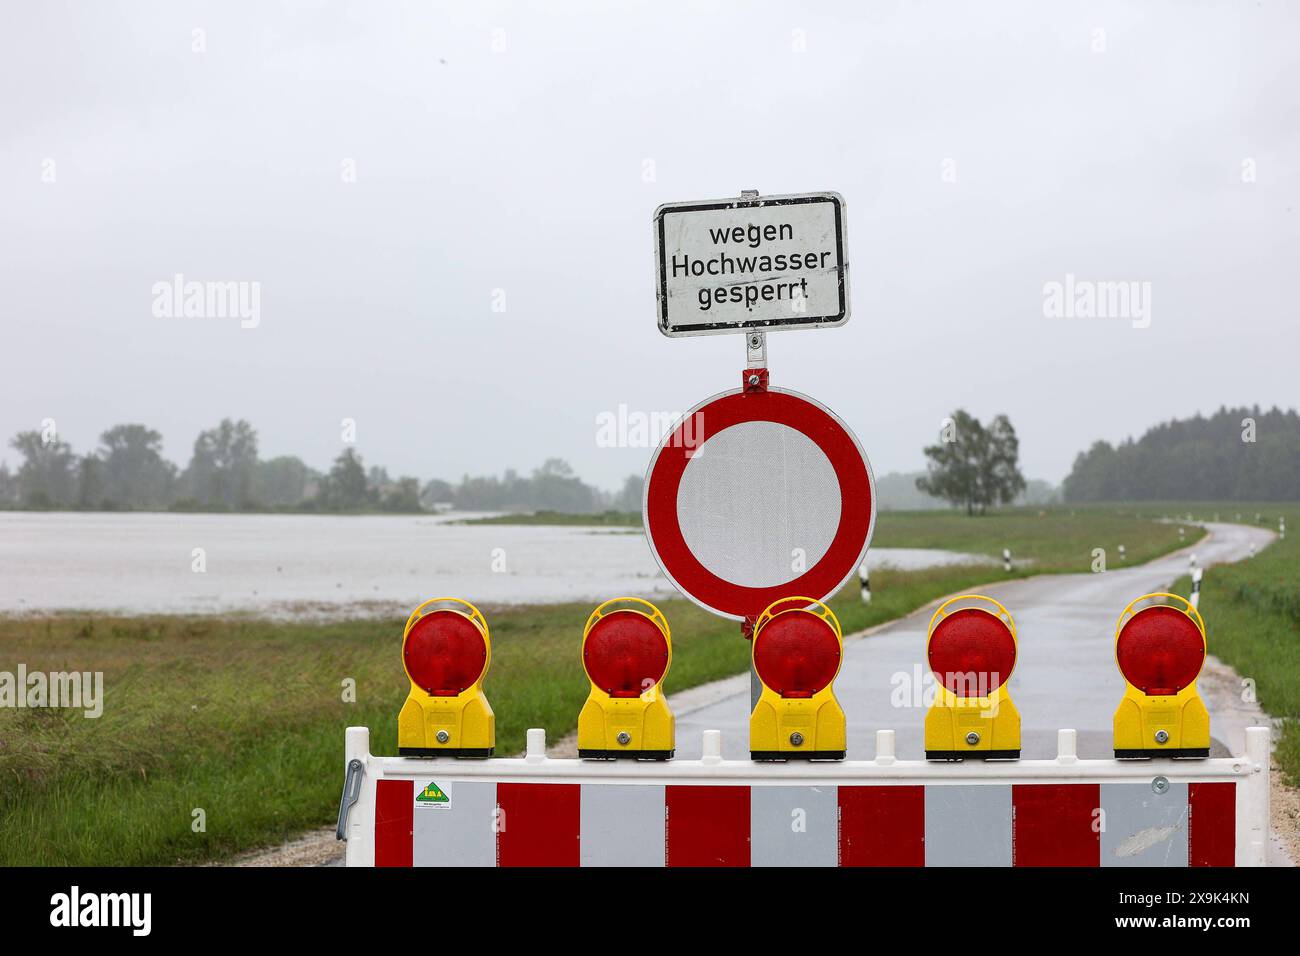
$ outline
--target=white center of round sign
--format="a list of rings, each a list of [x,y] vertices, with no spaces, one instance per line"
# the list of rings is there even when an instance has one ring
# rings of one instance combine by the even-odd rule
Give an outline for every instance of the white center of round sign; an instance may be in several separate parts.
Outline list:
[[[685,543],[703,566],[723,580],[746,587],[774,587],[793,581],[823,558],[833,542],[841,519],[841,490],[834,467],[820,447],[799,430],[770,420],[740,422],[713,435],[694,453],[683,472],[677,498],[677,517]]]

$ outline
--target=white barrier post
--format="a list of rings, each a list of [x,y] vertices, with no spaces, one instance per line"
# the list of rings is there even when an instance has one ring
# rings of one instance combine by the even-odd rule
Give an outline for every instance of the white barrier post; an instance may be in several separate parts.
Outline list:
[[[715,764],[721,762],[722,756],[721,734],[719,730],[712,729],[703,731],[702,738],[702,752],[701,763]]]
[[[891,730],[877,730],[876,735],[876,751],[875,764],[882,766],[888,766],[895,763],[895,732]]]
[[[1239,784],[1237,805],[1238,823],[1236,861],[1237,866],[1266,866],[1270,817],[1269,797],[1270,785],[1270,727],[1251,727],[1246,729],[1246,752],[1244,758],[1247,764],[1247,777]]]
[[[547,760],[546,749],[546,734],[543,728],[529,728],[526,733],[526,746],[525,759],[530,763],[539,763]]]
[[[1074,764],[1078,762],[1077,751],[1077,732],[1072,729],[1059,729],[1058,734],[1058,747],[1057,762],[1061,764]]]
[[[370,753],[370,733],[368,727],[348,727],[345,731],[345,751],[344,758],[345,780],[348,765],[355,759],[360,761],[364,769],[358,800],[349,811],[346,824],[345,866],[374,866],[374,817],[376,778],[382,772],[372,760]]]

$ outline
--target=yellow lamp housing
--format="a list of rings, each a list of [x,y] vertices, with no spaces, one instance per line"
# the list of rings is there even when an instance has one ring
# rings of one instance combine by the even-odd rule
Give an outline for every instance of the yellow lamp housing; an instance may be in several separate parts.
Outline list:
[[[1021,752],[1020,716],[1010,696],[1008,684],[1016,662],[1018,641],[1014,620],[1005,607],[993,598],[969,593],[949,599],[938,608],[929,622],[926,647],[928,664],[937,681],[936,697],[926,714],[924,729],[925,752],[927,760],[1000,759],[1019,759]]]
[[[1186,598],[1168,593],[1153,593],[1137,598],[1123,610],[1116,627],[1115,660],[1126,683],[1126,690],[1113,719],[1115,758],[1208,757],[1210,744],[1209,715],[1195,685],[1207,654],[1205,627],[1199,612]]]
[[[769,761],[797,759],[820,760],[842,760],[846,753],[846,718],[832,690],[843,659],[843,639],[840,624],[831,609],[822,602],[806,597],[795,597],[777,600],[761,613],[754,623],[751,652],[754,669],[763,687],[750,719],[750,755],[753,760]]]
[[[652,603],[638,598],[622,597],[603,602],[589,616],[582,635],[582,664],[591,684],[590,694],[581,711],[578,724],[578,757],[596,759],[633,758],[647,760],[668,760],[675,753],[675,719],[663,695],[662,683],[671,663],[671,632],[666,618]]]
[[[477,607],[459,598],[437,598],[420,604],[406,620],[401,657],[412,687],[398,717],[399,755],[422,757],[446,756],[486,758],[492,755],[495,743],[495,716],[481,687],[490,663],[490,636],[487,622]]]

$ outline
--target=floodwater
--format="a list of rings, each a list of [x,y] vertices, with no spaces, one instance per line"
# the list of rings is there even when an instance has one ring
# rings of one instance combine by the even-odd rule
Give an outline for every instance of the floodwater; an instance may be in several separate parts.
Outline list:
[[[247,613],[278,618],[307,614],[330,618],[405,613],[426,598],[453,595],[488,604],[594,601],[624,594],[648,596],[676,594],[659,570],[639,529],[458,524],[465,516],[417,516],[218,515],[154,513],[54,513],[0,512],[0,614],[88,610],[123,613]],[[936,550],[872,549],[870,565],[912,569],[953,563],[984,562],[985,558]]]

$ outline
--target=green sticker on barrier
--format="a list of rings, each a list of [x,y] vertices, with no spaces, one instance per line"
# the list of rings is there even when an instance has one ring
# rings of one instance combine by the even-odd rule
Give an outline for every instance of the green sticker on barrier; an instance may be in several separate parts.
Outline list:
[[[451,799],[449,789],[442,787],[435,781],[430,781],[421,790],[417,791],[415,798],[416,807],[445,808],[449,807]]]

